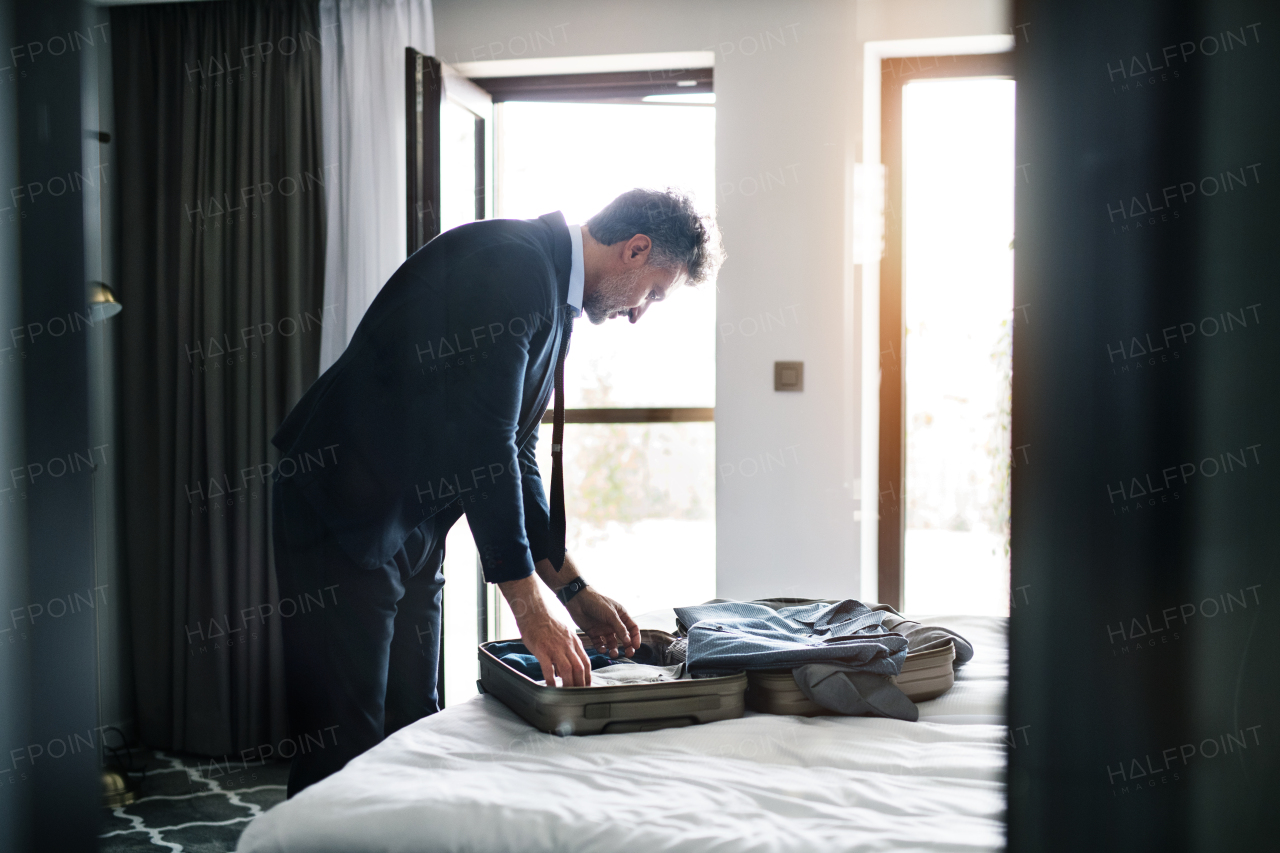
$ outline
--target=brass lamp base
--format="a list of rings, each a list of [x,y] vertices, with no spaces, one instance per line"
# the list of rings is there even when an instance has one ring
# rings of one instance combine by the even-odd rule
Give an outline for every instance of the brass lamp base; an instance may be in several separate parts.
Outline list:
[[[132,804],[136,799],[136,793],[131,786],[127,776],[115,770],[107,769],[102,772],[103,794],[104,805],[109,808],[114,808]]]

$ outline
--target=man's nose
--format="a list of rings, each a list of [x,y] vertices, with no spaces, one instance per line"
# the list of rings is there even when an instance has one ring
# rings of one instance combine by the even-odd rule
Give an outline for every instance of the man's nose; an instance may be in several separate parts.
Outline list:
[[[649,308],[652,303],[647,301],[636,307],[631,308],[629,312],[630,322],[633,324],[637,322]]]

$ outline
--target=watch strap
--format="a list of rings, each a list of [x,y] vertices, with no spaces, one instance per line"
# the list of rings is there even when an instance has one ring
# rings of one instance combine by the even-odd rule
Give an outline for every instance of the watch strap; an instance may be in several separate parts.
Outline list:
[[[555,595],[563,604],[567,604],[576,594],[588,586],[586,581],[580,577],[575,579],[559,589],[555,591]]]

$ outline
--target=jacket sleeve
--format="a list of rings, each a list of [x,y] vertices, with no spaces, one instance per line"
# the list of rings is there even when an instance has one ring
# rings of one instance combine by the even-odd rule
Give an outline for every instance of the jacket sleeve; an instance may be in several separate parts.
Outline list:
[[[459,496],[476,544],[486,580],[494,583],[526,577],[535,571],[527,533],[524,480],[516,438],[531,352],[538,331],[554,321],[554,274],[545,258],[527,246],[515,245],[487,252],[455,267],[448,308],[453,368],[443,374],[445,409],[442,413],[454,483],[441,485],[452,487]]]
[[[536,448],[539,430],[535,430],[519,450],[519,461],[522,474],[522,489],[526,531],[529,542],[532,559],[535,563],[549,556],[550,530],[549,505],[544,490],[536,457]]]

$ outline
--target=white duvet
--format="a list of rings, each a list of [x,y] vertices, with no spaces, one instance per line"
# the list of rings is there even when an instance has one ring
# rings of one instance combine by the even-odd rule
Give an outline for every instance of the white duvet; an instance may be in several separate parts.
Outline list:
[[[1002,715],[1006,680],[1005,618],[951,617],[922,621],[946,624],[972,641],[977,653],[948,695],[920,704],[921,722],[845,717],[802,718],[752,714],[737,720],[656,732],[562,738],[537,732],[492,696],[479,696],[405,728],[326,779],[253,821],[236,848],[244,853],[407,851],[663,853],[894,851],[993,851],[1003,847],[1005,732]]]

